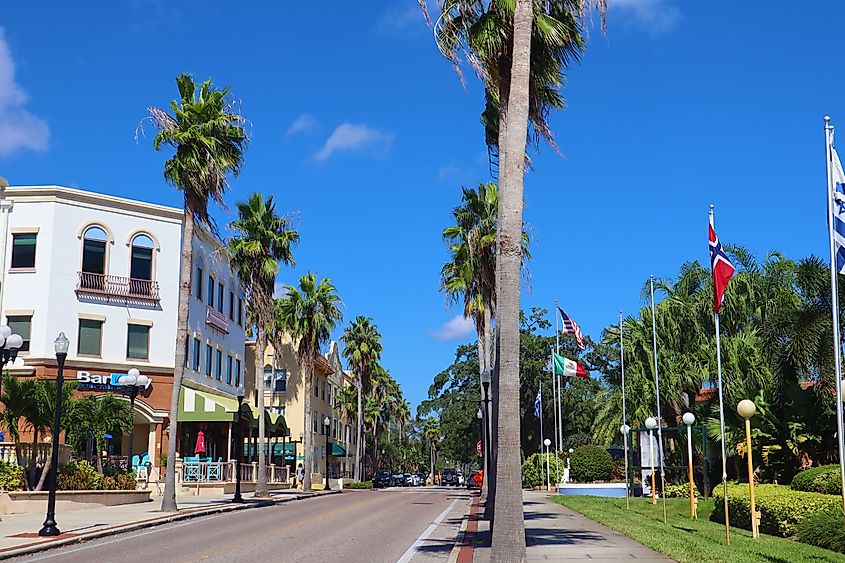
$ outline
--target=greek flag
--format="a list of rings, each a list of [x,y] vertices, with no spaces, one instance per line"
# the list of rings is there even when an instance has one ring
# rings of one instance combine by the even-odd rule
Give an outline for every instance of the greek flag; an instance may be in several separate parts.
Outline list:
[[[540,418],[541,406],[541,389],[538,389],[538,392],[535,400],[534,407],[534,411],[535,417]]]
[[[840,274],[845,274],[845,174],[836,151],[831,145],[832,173],[832,179],[834,186],[834,202],[832,202],[834,229],[834,238],[836,261],[836,268]]]

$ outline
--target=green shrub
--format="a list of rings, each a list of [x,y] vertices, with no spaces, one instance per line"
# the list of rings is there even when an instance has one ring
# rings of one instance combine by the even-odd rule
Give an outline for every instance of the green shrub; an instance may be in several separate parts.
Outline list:
[[[24,489],[25,480],[23,468],[14,463],[8,463],[0,462],[0,490],[9,491],[19,491]]]
[[[625,459],[621,459],[613,462],[613,465],[611,475],[611,481],[625,481]]]
[[[841,553],[845,553],[845,524],[841,510],[837,508],[833,510],[822,510],[803,519],[796,530],[799,541]]]
[[[599,481],[607,481],[611,479],[613,468],[613,461],[611,455],[604,449],[600,447],[589,445],[584,445],[575,449],[571,456],[571,465],[570,476],[575,482],[584,483]]]
[[[689,498],[689,482],[666,485],[665,490],[664,488],[666,498]],[[693,490],[696,497],[701,497],[701,495],[694,483]]]
[[[364,481],[362,482],[356,482],[344,483],[344,489],[372,489],[373,485],[372,481]]]
[[[69,462],[65,464],[60,464],[58,468],[57,481],[57,490],[98,490],[102,488],[102,482],[103,478],[92,465],[86,461],[82,460],[77,462]]]
[[[547,478],[546,469],[546,454],[534,453],[522,464],[522,471],[523,487],[529,488],[545,486]],[[563,476],[565,465],[565,460],[555,457],[554,453],[550,453],[549,458],[549,473],[552,484],[560,482]]]
[[[824,510],[838,510],[842,500],[837,496],[811,492],[795,491],[788,487],[780,485],[756,485],[756,509],[761,513],[760,532],[785,537],[790,537],[796,534],[799,525],[806,518]],[[747,484],[730,484],[728,488],[730,524],[739,527],[750,530],[750,498]],[[713,491],[714,507],[711,520],[724,523],[722,487],[718,485]]]
[[[798,491],[816,492],[819,493],[840,495],[840,483],[839,464],[816,467],[803,471],[795,475],[791,483],[791,488]]]

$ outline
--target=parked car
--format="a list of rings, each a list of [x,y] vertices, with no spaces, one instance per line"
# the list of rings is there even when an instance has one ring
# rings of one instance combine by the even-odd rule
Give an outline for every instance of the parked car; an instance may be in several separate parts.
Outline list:
[[[383,488],[387,487],[392,486],[392,477],[389,471],[384,470],[382,471],[378,471],[374,474],[373,479],[373,488]]]
[[[442,486],[458,486],[459,482],[458,476],[458,472],[454,469],[444,469],[442,473],[440,482]]]
[[[417,478],[417,485],[419,486],[423,486],[425,485],[427,480],[427,476],[425,474],[421,473],[414,474]]]
[[[410,473],[405,473],[404,476],[404,486],[415,486],[415,475],[414,475]]]
[[[400,473],[397,473],[392,475],[392,486],[404,486],[404,474]]]
[[[458,480],[458,486],[463,486],[465,485],[465,481],[463,473],[460,471],[457,472]]]

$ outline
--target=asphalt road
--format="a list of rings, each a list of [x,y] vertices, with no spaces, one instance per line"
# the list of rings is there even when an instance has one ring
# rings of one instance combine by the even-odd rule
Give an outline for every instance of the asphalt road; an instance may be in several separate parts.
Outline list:
[[[100,562],[159,562],[236,561],[240,559],[258,563],[281,562],[340,562],[349,563],[413,561],[447,561],[469,498],[466,489],[400,488],[371,491],[355,491],[274,506],[209,516],[102,539],[54,550],[19,559],[23,561]]]

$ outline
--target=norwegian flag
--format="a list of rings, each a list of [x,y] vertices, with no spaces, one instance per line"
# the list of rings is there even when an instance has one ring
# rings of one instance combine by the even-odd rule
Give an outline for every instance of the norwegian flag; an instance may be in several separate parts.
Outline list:
[[[562,332],[565,334],[570,333],[575,335],[578,344],[581,349],[584,350],[585,346],[582,334],[579,327],[575,321],[558,306],[557,308],[561,318],[562,324]]]
[[[714,309],[715,313],[719,313],[723,301],[726,288],[735,271],[734,267],[729,260],[721,245],[713,227],[711,222],[709,225],[709,244],[711,267],[714,285]]]

